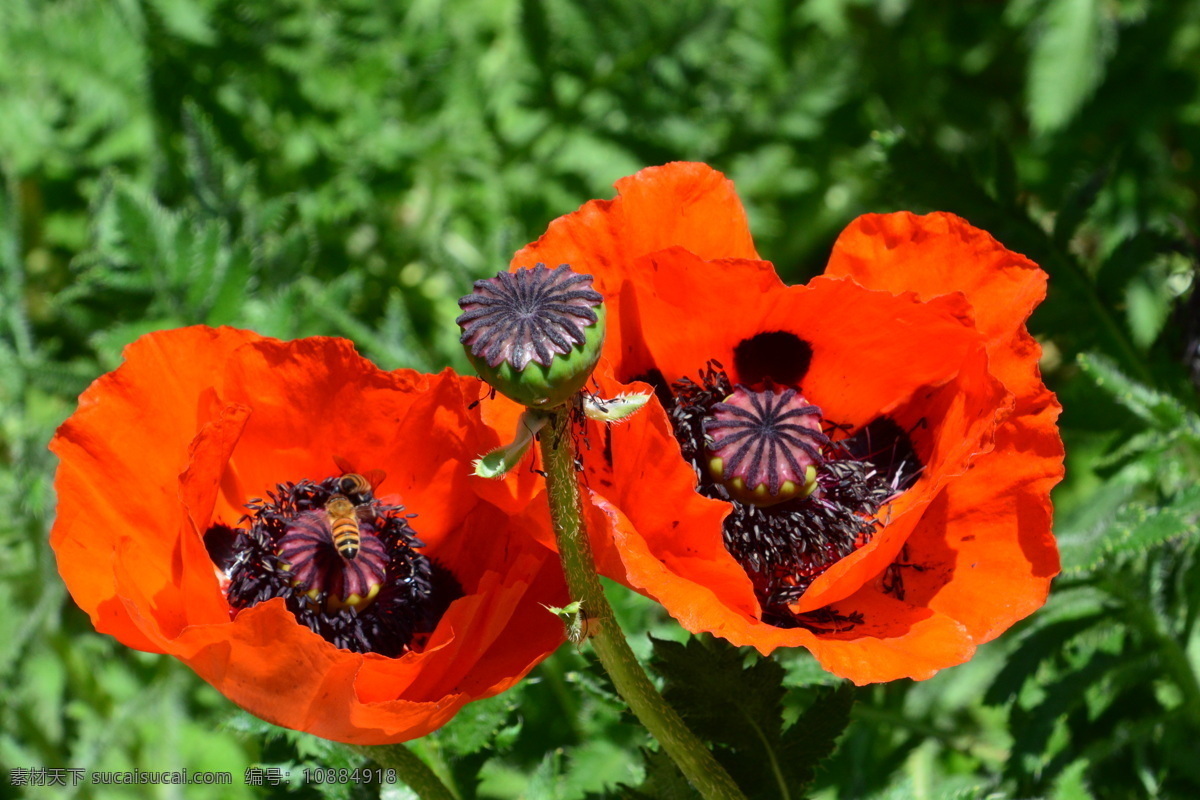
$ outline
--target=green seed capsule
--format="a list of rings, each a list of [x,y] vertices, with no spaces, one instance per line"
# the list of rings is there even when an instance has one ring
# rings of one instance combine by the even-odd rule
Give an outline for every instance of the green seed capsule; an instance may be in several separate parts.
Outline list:
[[[509,398],[530,407],[547,408],[560,405],[582,389],[599,359],[605,331],[605,314],[601,295],[592,288],[592,276],[574,272],[566,263],[551,271],[542,263],[531,269],[500,273],[493,278],[475,282],[474,291],[458,301],[464,313],[456,320],[463,330],[461,341],[480,377]]]

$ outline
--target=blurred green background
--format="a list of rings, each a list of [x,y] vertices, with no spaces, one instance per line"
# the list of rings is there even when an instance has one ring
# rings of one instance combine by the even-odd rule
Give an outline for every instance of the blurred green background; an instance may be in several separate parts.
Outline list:
[[[706,161],[731,176],[747,206],[759,252],[795,283],[821,272],[833,238],[858,213],[903,209],[955,211],[1050,272],[1051,294],[1030,325],[1046,349],[1042,370],[1063,401],[1069,472],[1055,499],[1065,569],[1045,610],[936,679],[860,689],[848,729],[811,789],[820,798],[1164,798],[1200,796],[1200,633],[1200,549],[1199,295],[1196,291],[1200,133],[1200,3],[1138,0],[856,1],[414,0],[393,5],[362,0],[4,0],[0,7],[0,612],[0,768],[53,767],[230,770],[235,786],[27,789],[29,797],[370,797],[373,787],[241,784],[246,767],[359,764],[317,738],[267,730],[170,658],[134,652],[95,632],[62,587],[46,539],[54,508],[49,438],[92,378],[119,365],[122,346],[149,330],[199,323],[240,325],[283,339],[321,333],[349,337],[381,367],[466,368],[453,322],[457,297],[563,215],[642,167],[679,159]],[[646,741],[584,658],[567,647],[517,690],[470,708],[416,748],[469,798],[618,796],[615,783],[639,784]],[[804,653],[788,653],[784,719],[793,719],[831,683]],[[648,602],[612,591],[636,646],[648,651],[644,630],[679,640],[682,633]]]

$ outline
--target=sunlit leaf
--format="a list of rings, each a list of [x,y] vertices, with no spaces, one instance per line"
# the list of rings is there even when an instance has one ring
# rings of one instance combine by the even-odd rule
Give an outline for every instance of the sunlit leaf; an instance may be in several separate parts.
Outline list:
[[[1174,398],[1135,381],[1121,371],[1111,359],[1098,353],[1080,354],[1079,364],[1095,385],[1145,422],[1163,429],[1183,424],[1190,414],[1185,406]]]
[[[1027,105],[1034,128],[1041,133],[1051,132],[1066,125],[1103,79],[1105,65],[1112,51],[1115,31],[1103,3],[1098,0],[1047,0],[1038,21],[1037,33],[1031,48],[1027,88]]]

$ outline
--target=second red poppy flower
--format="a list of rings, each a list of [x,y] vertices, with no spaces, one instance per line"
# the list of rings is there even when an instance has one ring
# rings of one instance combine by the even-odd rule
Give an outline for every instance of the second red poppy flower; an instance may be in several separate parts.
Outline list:
[[[866,216],[854,222],[836,244],[826,275],[804,286],[786,287],[754,250],[743,210],[730,182],[703,164],[670,164],[621,180],[616,200],[593,202],[551,224],[545,236],[516,255],[512,267],[566,263],[593,276],[608,305],[609,335],[597,379],[603,395],[639,380],[656,392],[662,407],[606,432],[594,427],[586,461],[600,569],[657,599],[690,631],[708,631],[767,653],[780,646],[807,646],[829,670],[860,683],[923,676],[968,659],[978,643],[989,640],[1042,604],[1059,562],[1050,529],[1049,490],[1062,475],[1062,450],[1055,423],[1059,406],[1038,375],[1039,350],[1023,323],[1045,292],[1045,273],[962,220],[947,214]]]

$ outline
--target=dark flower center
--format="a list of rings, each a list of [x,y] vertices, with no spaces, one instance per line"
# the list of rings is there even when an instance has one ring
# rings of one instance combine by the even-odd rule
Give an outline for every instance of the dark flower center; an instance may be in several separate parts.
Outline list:
[[[494,368],[506,361],[519,373],[532,360],[548,368],[555,355],[566,355],[586,341],[585,328],[597,321],[596,309],[604,298],[592,288],[592,276],[575,272],[565,263],[552,270],[539,263],[532,269],[498,273],[495,277],[477,281],[471,294],[460,298],[459,303],[464,312],[456,321],[464,329],[460,341],[476,357]]]
[[[463,593],[449,572],[417,550],[424,546],[407,520],[417,515],[403,513],[404,508],[379,502],[360,475],[342,475],[315,481],[279,484],[266,500],[252,499],[237,527],[219,524],[210,528],[204,537],[210,556],[228,577],[226,593],[234,617],[240,610],[280,596],[297,620],[339,648],[394,657],[423,643],[450,602]]]
[[[686,378],[670,386],[669,401],[665,404],[684,457],[691,461],[699,478],[699,491],[707,496],[732,502],[733,508],[723,527],[725,546],[750,576],[763,611],[763,621],[781,627],[808,627],[819,630],[838,629],[840,623],[854,624],[855,619],[794,613],[790,607],[829,566],[868,542],[880,526],[876,516],[883,504],[908,485],[870,459],[856,436],[835,443],[826,433],[835,427],[823,421],[819,407],[809,404],[795,389],[767,385],[756,392],[743,386],[734,387],[720,364],[712,360],[695,381]]]

